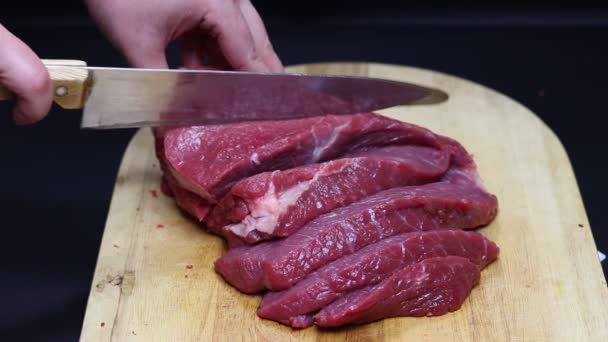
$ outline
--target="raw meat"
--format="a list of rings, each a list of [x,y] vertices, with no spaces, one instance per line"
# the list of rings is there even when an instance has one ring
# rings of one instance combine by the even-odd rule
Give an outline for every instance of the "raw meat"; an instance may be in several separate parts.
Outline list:
[[[295,120],[252,122],[214,126],[155,129],[157,154],[163,174],[162,191],[174,197],[178,206],[205,224],[208,230],[225,238],[232,249],[215,262],[215,269],[224,279],[242,292],[253,293],[270,289],[259,306],[258,315],[299,329],[314,324],[324,327],[363,323],[386,317],[440,315],[459,308],[470,291],[478,283],[481,269],[494,260],[500,251],[497,246],[477,233],[461,231],[489,224],[497,214],[497,199],[484,188],[471,155],[455,140],[435,134],[423,128],[370,113],[345,116],[327,116]]]
[[[465,258],[454,256],[427,259],[401,269],[377,285],[351,292],[323,309],[314,316],[314,324],[323,327],[333,327],[348,324],[358,324],[375,321],[384,318],[402,316],[439,316],[459,309],[471,290],[478,284],[480,277],[480,268]]]
[[[189,213],[201,222],[207,215],[213,206],[210,203],[194,193],[181,187],[171,173],[170,173],[165,161],[164,154],[164,136],[166,129],[159,128],[155,128],[153,132],[155,136],[155,152],[160,165],[160,167],[163,172],[163,176],[161,180],[161,189],[165,194],[174,198],[178,207]]]
[[[460,256],[466,258],[481,269],[498,257],[499,250],[496,245],[478,233],[455,230],[448,230],[400,234],[380,241],[331,263],[310,274],[290,289],[279,292],[269,292],[263,299],[257,312],[260,317],[302,328],[305,321],[312,324],[312,316],[319,310],[353,290],[379,283],[396,271],[410,265],[432,257]]]
[[[495,217],[497,210],[496,197],[474,186],[455,184],[446,181],[419,186],[402,187],[383,191],[347,206],[337,209],[310,222],[288,238],[232,249],[215,263],[215,269],[232,285],[243,292],[252,293],[265,289],[280,290],[287,289],[313,271],[332,261],[352,253],[385,238],[401,233],[432,230],[473,228],[487,224]]]
[[[161,187],[162,187],[164,193],[170,196],[174,197],[177,205],[184,210],[189,213],[200,221],[202,221],[208,214],[212,208],[212,205],[195,194],[180,187],[172,175],[166,174],[162,181]]]
[[[445,151],[427,147],[412,146],[392,146],[375,148],[351,154],[344,158],[323,163],[304,166],[288,170],[263,173],[245,179],[237,183],[225,197],[220,201],[206,221],[210,230],[225,237],[231,247],[245,243],[251,244],[265,239],[289,236],[309,221],[336,208],[344,206],[380,191],[400,186],[423,184],[435,181],[443,176],[450,164],[450,155]]]
[[[182,196],[176,189],[179,188],[200,197],[199,203],[192,205],[188,204],[191,200],[190,196],[177,201],[178,205],[198,218],[230,190],[234,183],[242,179],[265,171],[284,170],[303,165],[335,159],[345,154],[372,146],[403,145],[417,145],[440,148],[439,137],[424,128],[394,120],[375,114],[364,114],[314,117],[305,119],[278,121],[249,122],[211,126],[172,128],[157,132],[157,154],[166,176],[166,183],[176,197]],[[197,214],[188,210],[192,207],[200,209]],[[202,211],[200,204],[204,202],[207,207]]]

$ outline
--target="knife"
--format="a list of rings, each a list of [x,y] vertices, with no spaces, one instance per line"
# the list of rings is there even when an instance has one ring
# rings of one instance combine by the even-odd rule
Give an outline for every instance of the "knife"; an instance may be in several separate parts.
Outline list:
[[[81,128],[123,128],[153,126],[178,126],[215,124],[256,120],[275,120],[308,117],[312,116],[363,113],[400,105],[436,104],[448,100],[448,95],[440,90],[408,83],[372,78],[330,75],[253,73],[231,71],[144,69],[89,67],[84,61],[70,60],[42,60],[48,69],[54,88],[54,101],[64,109],[83,109]],[[7,89],[0,87],[0,100],[8,99],[12,96]]]

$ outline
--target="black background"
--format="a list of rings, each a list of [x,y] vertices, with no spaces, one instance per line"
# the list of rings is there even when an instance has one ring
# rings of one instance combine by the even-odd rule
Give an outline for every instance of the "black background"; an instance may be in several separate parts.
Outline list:
[[[404,1],[313,1],[302,2],[276,1],[254,1],[265,21],[276,49],[285,64],[332,61],[368,61],[410,65],[437,70],[463,77],[493,88],[519,101],[536,113],[555,131],[570,155],[599,250],[608,251],[604,195],[608,190],[604,174],[606,167],[606,100],[608,96],[608,12],[606,6],[574,3],[529,2],[525,4],[459,2],[458,6],[438,1],[415,4]],[[80,113],[54,109],[47,119],[33,127],[15,127],[10,120],[10,104],[1,103],[0,111],[0,218],[2,225],[2,247],[0,251],[0,337],[24,340],[74,340],[78,338],[115,177],[122,154],[134,130],[83,131],[79,129]],[[126,66],[124,61],[92,24],[81,2],[4,1],[0,8],[0,22],[29,44],[39,55],[48,58],[82,59],[95,66]]]

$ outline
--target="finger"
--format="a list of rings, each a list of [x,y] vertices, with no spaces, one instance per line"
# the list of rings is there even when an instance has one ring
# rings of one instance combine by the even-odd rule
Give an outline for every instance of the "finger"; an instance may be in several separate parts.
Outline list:
[[[141,68],[159,68],[164,69],[168,67],[165,49],[168,42],[164,32],[158,32],[157,25],[148,25],[156,18],[145,17],[147,6],[134,10],[137,5],[124,0],[87,0],[86,3],[89,11],[96,24],[107,37],[114,47],[119,50],[131,66]],[[148,20],[142,22],[142,17]]]
[[[257,53],[260,57],[260,58],[270,71],[275,72],[282,72],[284,71],[282,63],[275,52],[271,43],[264,24],[259,14],[252,4],[249,0],[242,0],[240,3],[240,7],[244,18],[247,23],[252,34]]]
[[[16,95],[16,105],[14,111],[14,121],[18,124],[27,124],[37,122],[46,116],[52,105],[52,86],[47,68],[43,64],[37,55],[24,43],[0,25],[0,66],[0,83]]]
[[[219,70],[228,70],[232,69],[231,65],[223,54],[216,40],[212,39],[207,39],[205,42],[205,46],[204,50],[209,58],[209,66]]]
[[[223,55],[233,68],[237,70],[267,72],[268,68],[263,62],[257,52],[252,33],[239,7],[232,1],[217,1],[213,7],[209,9],[207,17],[201,24],[201,28],[209,33],[210,37],[215,40],[220,48]]]
[[[191,69],[199,69],[203,67],[204,52],[205,50],[204,42],[204,38],[199,34],[189,33],[184,35],[180,38],[181,56],[181,62],[182,66]]]
[[[135,29],[128,32],[123,32],[114,26],[112,29],[107,29],[106,33],[109,39],[112,43],[123,55],[131,66],[138,68],[153,68],[164,69],[168,68],[168,64],[165,51],[167,44],[166,38],[159,34],[149,29],[144,28],[140,30]]]
[[[110,29],[106,29],[105,32],[114,47],[120,51],[130,65],[137,68],[153,68],[164,69],[168,68],[168,64],[166,56],[165,48],[167,44],[160,35],[153,32],[121,32],[117,30]]]
[[[139,68],[147,68],[168,69],[168,64],[164,45],[152,42],[149,44],[123,44],[118,47],[126,58],[128,63],[134,67]]]

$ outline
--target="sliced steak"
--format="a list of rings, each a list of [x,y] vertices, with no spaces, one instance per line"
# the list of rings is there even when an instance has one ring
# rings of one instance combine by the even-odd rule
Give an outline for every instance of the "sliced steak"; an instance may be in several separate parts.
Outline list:
[[[169,171],[164,158],[165,149],[164,142],[164,134],[167,129],[161,128],[156,128],[152,130],[155,137],[155,152],[160,165],[161,171],[163,171],[161,182],[161,189],[163,193],[174,198],[177,206],[201,222],[205,218],[212,208],[213,204],[202,198],[198,195],[186,189],[182,188],[174,177]]]
[[[459,256],[466,258],[481,269],[496,259],[500,250],[496,245],[478,233],[456,230],[443,230],[400,234],[380,241],[364,248],[353,254],[341,258],[324,266],[306,277],[288,290],[266,294],[257,312],[260,317],[273,320],[290,325],[295,322],[297,328],[302,328],[304,322],[312,323],[314,313],[352,291],[364,287],[377,284],[395,272],[409,265],[434,257]]]
[[[245,243],[249,244],[272,238],[289,236],[309,221],[336,208],[344,206],[383,190],[401,186],[423,184],[439,180],[446,171],[450,163],[450,156],[446,151],[433,148],[412,145],[410,146],[394,146],[375,148],[350,154],[345,158],[286,170],[263,173],[245,179],[234,185],[228,194],[220,201],[206,221],[210,230],[225,237],[231,247]]]
[[[439,315],[458,309],[472,288],[479,282],[479,271],[498,256],[498,246],[478,234],[459,230],[482,226],[493,220],[497,212],[497,198],[486,191],[478,175],[472,156],[455,140],[435,134],[423,128],[373,114],[358,114],[279,121],[260,121],[200,127],[155,129],[156,151],[163,174],[162,191],[174,197],[178,206],[204,223],[210,231],[225,237],[232,249],[215,263],[215,269],[231,284],[243,292],[253,293],[267,289],[280,291],[266,294],[258,310],[258,315],[299,329],[314,324],[324,327],[363,323],[387,317],[411,315]]]
[[[231,284],[240,290],[247,293],[257,292],[266,288],[274,290],[287,289],[313,271],[333,261],[357,251],[366,246],[396,234],[419,231],[473,228],[487,224],[495,217],[497,210],[496,197],[476,187],[445,182],[440,182],[419,186],[402,187],[383,191],[347,206],[337,209],[310,222],[292,235],[282,240],[266,242],[253,246],[235,248],[229,251],[215,263],[215,269]]]
[[[192,192],[182,188],[178,184],[171,174],[165,174],[162,180],[161,189],[162,187],[164,193],[173,197],[174,197],[177,206],[181,208],[199,221],[203,221],[203,220],[213,208],[213,205]]]
[[[247,122],[221,125],[163,129],[162,134],[157,134],[157,154],[162,163],[164,172],[170,174],[179,187],[197,195],[210,204],[215,204],[238,180],[266,171],[283,170],[336,158],[349,152],[372,146],[403,145],[408,144],[436,147],[440,146],[438,137],[430,131],[420,127],[370,113],[366,114],[316,117],[296,120]]]
[[[418,263],[410,265],[396,272],[378,284],[357,290],[346,295],[326,307],[314,316],[314,323],[322,327],[333,327],[348,324],[358,324],[375,321],[384,318],[402,316],[439,316],[459,309],[473,287],[478,284],[480,277],[480,271],[479,267],[465,258],[456,256],[450,256],[426,259]],[[295,320],[295,326],[300,322],[307,323],[305,319]]]

